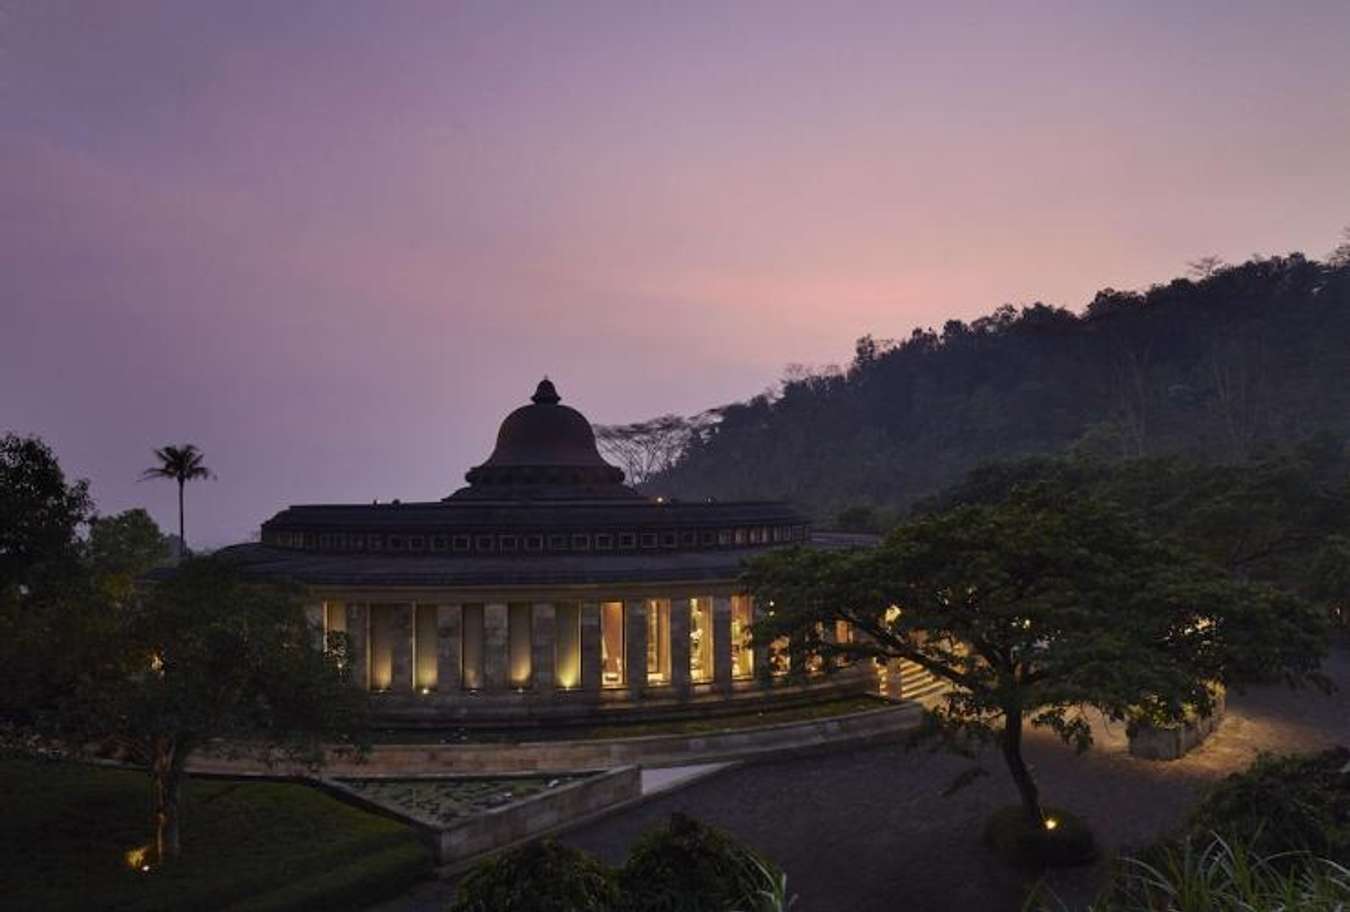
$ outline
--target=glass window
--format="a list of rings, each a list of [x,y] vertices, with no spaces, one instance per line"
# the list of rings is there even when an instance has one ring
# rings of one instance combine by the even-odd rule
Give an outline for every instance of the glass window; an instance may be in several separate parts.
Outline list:
[[[671,640],[670,621],[671,601],[663,599],[651,599],[646,602],[647,620],[647,679],[650,684],[669,684],[671,679]]]
[[[532,605],[528,603],[510,603],[508,607],[508,674],[510,686],[518,688],[528,687],[531,683],[532,613]]]
[[[555,656],[555,673],[558,686],[565,689],[576,688],[580,683],[581,661],[580,606],[577,602],[557,604],[555,609],[556,625]]]
[[[621,686],[625,683],[624,666],[624,619],[623,602],[603,602],[600,607],[602,659],[602,686]]]
[[[436,689],[438,681],[438,606],[420,604],[415,607],[414,640],[414,668],[415,684],[419,691],[428,692]]]
[[[753,651],[750,644],[751,638],[751,626],[753,622],[753,603],[748,595],[736,595],[731,598],[731,649],[733,677],[748,678],[753,676]]]
[[[461,642],[462,676],[462,686],[466,689],[475,690],[483,687],[484,627],[484,608],[482,604],[467,604],[462,607]]]
[[[692,681],[697,682],[712,681],[714,672],[713,663],[713,634],[712,601],[710,597],[690,599],[691,612],[690,617],[690,676]]]

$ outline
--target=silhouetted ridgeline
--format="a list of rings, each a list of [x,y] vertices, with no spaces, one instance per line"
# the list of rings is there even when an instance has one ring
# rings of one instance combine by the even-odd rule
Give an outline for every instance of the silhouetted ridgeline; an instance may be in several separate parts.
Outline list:
[[[1350,265],[1331,266],[1296,254],[1221,269],[1202,281],[1179,279],[1144,293],[1101,291],[1081,315],[1039,304],[1019,310],[1007,305],[970,324],[950,320],[940,332],[917,330],[901,343],[861,339],[848,369],[786,380],[778,396],[763,395],[720,409],[720,420],[697,432],[673,467],[651,478],[646,488],[683,497],[787,497],[828,517],[847,504],[866,503],[903,507],[954,482],[979,463],[1068,449],[1109,459],[1178,453],[1225,462],[1248,460],[1269,446],[1328,431],[1343,441],[1350,433]]]

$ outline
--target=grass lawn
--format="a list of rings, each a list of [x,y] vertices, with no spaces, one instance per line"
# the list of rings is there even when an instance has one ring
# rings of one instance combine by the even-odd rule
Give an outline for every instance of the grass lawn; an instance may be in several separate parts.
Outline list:
[[[398,893],[429,872],[430,854],[407,827],[349,806],[312,788],[300,784],[204,779],[185,782],[182,805],[182,857],[178,864],[144,873],[129,867],[125,853],[152,841],[150,780],[146,773],[0,754],[0,846],[1,906],[16,910],[210,910],[356,910]]]
[[[376,743],[399,744],[454,743],[518,743],[639,737],[654,735],[699,735],[786,723],[813,721],[897,705],[875,696],[863,694],[800,705],[723,715],[645,722],[618,722],[594,725],[560,725],[543,728],[469,729],[393,729],[373,733]]]

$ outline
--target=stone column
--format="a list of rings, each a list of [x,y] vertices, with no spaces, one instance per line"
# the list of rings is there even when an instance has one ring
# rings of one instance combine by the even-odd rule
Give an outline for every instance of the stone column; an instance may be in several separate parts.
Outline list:
[[[437,690],[441,693],[457,691],[462,685],[461,641],[462,613],[460,604],[453,605],[439,605],[438,610],[437,678]]]
[[[531,667],[533,688],[539,693],[551,693],[555,686],[556,614],[555,606],[551,603],[534,603],[532,610],[532,644]]]
[[[508,606],[504,603],[491,603],[484,606],[484,679],[485,689],[489,691],[502,691],[507,689],[508,652]]]
[[[368,613],[366,605],[349,603],[346,608],[347,631],[351,649],[352,679],[360,688],[369,689],[368,654]]]
[[[639,700],[646,685],[647,669],[647,627],[646,604],[644,600],[624,600],[625,640],[625,668],[630,696],[633,700]]]
[[[397,693],[409,693],[413,690],[412,660],[413,613],[416,607],[412,604],[397,604],[389,606],[392,618],[391,629],[392,638],[391,651],[391,672],[390,691]]]
[[[670,628],[671,644],[671,682],[677,695],[683,698],[689,695],[691,688],[691,647],[690,638],[691,616],[691,602],[689,597],[671,598]]]
[[[729,596],[713,596],[712,605],[712,615],[714,666],[714,685],[717,690],[728,693],[732,691],[732,677],[731,600]]]
[[[581,666],[581,687],[584,692],[597,696],[601,689],[602,676],[601,657],[600,607],[598,602],[582,602],[580,606]]]

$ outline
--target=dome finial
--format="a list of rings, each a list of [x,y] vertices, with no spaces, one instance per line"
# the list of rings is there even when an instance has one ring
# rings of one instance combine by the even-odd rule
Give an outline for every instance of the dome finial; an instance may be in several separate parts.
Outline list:
[[[562,401],[553,384],[545,374],[544,379],[539,383],[535,392],[530,400],[536,404],[544,404],[555,405]]]

